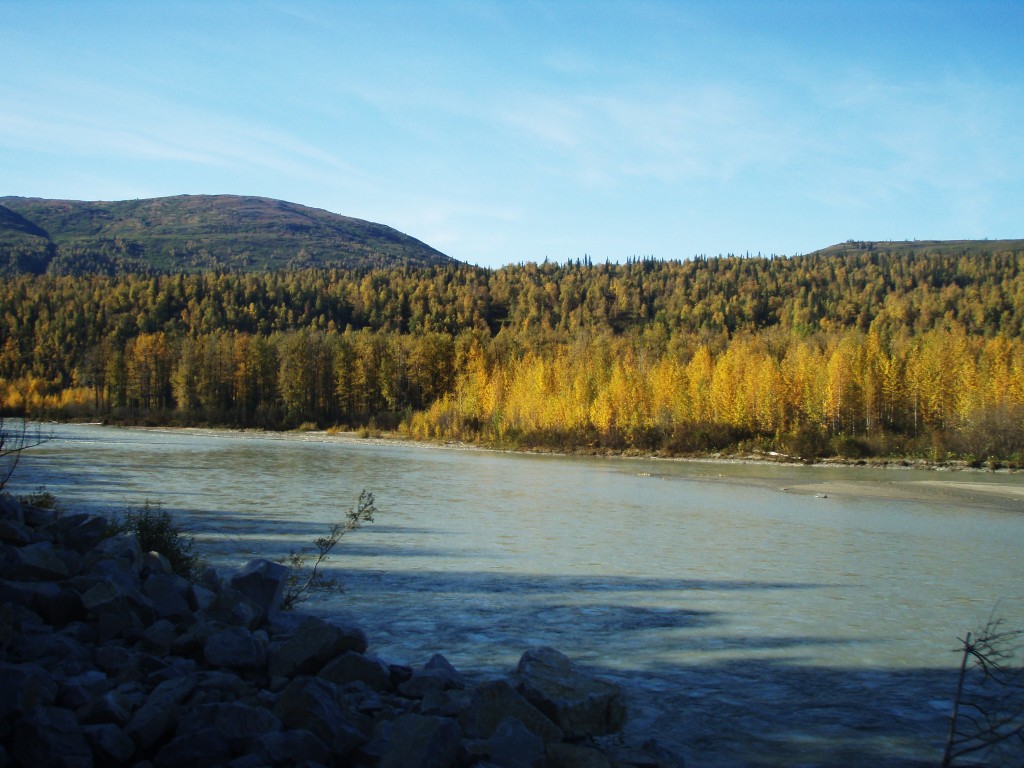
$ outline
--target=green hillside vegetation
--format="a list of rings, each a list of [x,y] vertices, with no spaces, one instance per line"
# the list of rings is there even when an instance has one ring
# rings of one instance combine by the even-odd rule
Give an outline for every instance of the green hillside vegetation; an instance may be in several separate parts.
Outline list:
[[[437,266],[147,275],[19,275],[0,282],[0,407],[11,413],[165,423],[292,428],[304,424],[358,429],[397,428],[416,438],[567,450],[621,450],[673,454],[761,450],[797,456],[915,456],[1024,464],[1024,249],[988,242],[830,253],[784,258],[717,257],[678,262],[632,260],[624,264],[528,263],[492,270],[451,262]]]
[[[184,195],[172,197],[111,202],[91,202],[11,197],[0,198],[0,270],[8,275],[20,273],[82,274],[167,273],[215,270],[258,271],[333,266],[360,267],[424,266],[449,262],[450,258],[423,243],[390,227],[278,200],[257,197]]]

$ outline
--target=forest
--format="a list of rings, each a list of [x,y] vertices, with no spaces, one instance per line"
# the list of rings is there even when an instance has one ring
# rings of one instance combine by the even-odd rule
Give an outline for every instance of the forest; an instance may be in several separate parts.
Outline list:
[[[156,274],[12,275],[0,283],[0,406],[5,414],[154,424],[194,424],[283,429],[302,427],[398,431],[417,439],[455,440],[507,447],[592,451],[635,451],[669,455],[762,451],[803,458],[895,456],[1024,466],[1024,248],[977,251],[867,249],[784,258],[724,256],[680,261],[633,259],[623,263],[524,263],[493,270],[455,263],[416,267]]]

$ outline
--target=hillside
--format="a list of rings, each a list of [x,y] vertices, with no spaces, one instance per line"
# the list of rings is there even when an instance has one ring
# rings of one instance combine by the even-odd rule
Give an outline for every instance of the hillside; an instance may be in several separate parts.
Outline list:
[[[1003,252],[1018,252],[1024,249],[1024,240],[1017,239],[1003,240],[925,240],[903,241],[848,241],[815,251],[810,255],[841,256],[860,256],[873,254],[930,255],[975,256]]]
[[[111,202],[94,202],[13,197],[0,198],[0,272],[69,274],[143,272],[191,272],[218,269],[241,271],[265,271],[285,268],[422,266],[450,263],[450,258],[420,241],[387,226],[279,200],[229,195],[185,195],[169,197]]]

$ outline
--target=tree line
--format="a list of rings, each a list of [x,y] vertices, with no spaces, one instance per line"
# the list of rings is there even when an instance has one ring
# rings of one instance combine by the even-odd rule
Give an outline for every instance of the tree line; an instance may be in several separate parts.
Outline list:
[[[634,449],[675,453],[749,447],[803,454],[913,452],[1020,460],[1024,455],[1019,426],[1024,405],[1024,252],[926,255],[876,252],[865,255],[776,258],[723,257],[682,262],[631,260],[625,264],[529,263],[492,270],[463,265],[424,268],[156,275],[16,276],[0,284],[0,404],[6,412],[285,428],[300,425],[399,428],[416,437],[565,448]]]

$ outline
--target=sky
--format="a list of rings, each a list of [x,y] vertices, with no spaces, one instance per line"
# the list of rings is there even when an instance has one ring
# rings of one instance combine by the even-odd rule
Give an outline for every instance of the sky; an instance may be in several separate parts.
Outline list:
[[[376,2],[0,0],[0,195],[115,201],[179,194],[240,194],[277,198],[393,226],[462,261],[492,267],[529,261],[685,259],[701,254],[802,254],[846,240],[1023,238],[1024,228],[1024,0],[843,2],[487,1]]]

